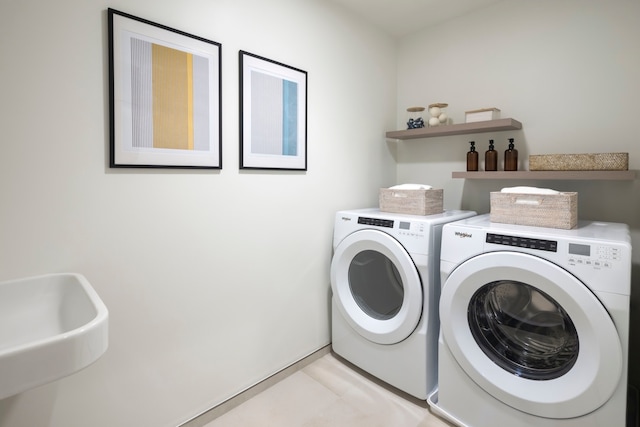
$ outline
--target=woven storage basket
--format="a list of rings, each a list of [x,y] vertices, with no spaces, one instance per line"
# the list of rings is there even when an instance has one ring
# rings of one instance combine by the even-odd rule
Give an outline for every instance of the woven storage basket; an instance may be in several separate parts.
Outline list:
[[[587,170],[607,170],[611,171],[628,170],[628,153],[592,153],[588,154],[565,154],[529,155],[529,169],[533,171],[564,171]]]
[[[554,195],[547,195],[512,193],[490,192],[490,222],[565,229],[571,229],[577,226],[577,206],[578,192],[565,192]]]
[[[443,213],[443,189],[417,190],[397,190],[381,188],[379,192],[379,206],[381,211],[386,212],[419,215],[428,215]]]

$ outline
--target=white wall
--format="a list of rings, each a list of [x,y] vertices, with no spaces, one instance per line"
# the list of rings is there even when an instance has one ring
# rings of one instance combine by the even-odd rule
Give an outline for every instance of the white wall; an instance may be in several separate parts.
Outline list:
[[[495,139],[501,166],[508,137],[514,137],[519,151],[520,167],[526,169],[528,154],[611,152],[629,152],[630,169],[640,170],[640,146],[638,142],[638,101],[640,97],[640,2],[633,0],[561,0],[506,0],[487,8],[406,37],[399,44],[397,129],[402,129],[405,122],[405,107],[439,102],[449,102],[448,113],[458,123],[464,123],[464,111],[487,107],[496,107],[502,109],[502,117],[513,117],[523,123],[523,129],[519,131],[445,137],[398,142],[398,182],[423,182],[444,188],[445,207],[472,209],[482,213],[489,212],[489,192],[513,185],[532,185],[579,192],[579,218],[628,223],[631,227],[633,246],[640,248],[640,181],[480,181],[451,179],[451,171],[464,171],[468,141],[475,140],[482,161],[490,138]],[[630,379],[636,386],[640,385],[640,366],[632,362],[640,359],[640,250],[634,252],[632,296]]]
[[[395,126],[396,102],[395,42],[322,1],[270,0],[186,0],[179,2],[141,0],[95,1],[69,0],[53,1],[4,1],[0,6],[0,135],[3,144],[0,159],[0,280],[52,272],[73,271],[85,274],[110,309],[110,348],[98,362],[77,374],[0,402],[0,427],[175,426],[221,402],[275,372],[329,343],[329,269],[334,211],[376,205],[378,188],[395,183],[395,145],[386,143],[383,132]],[[108,101],[107,14],[109,7],[222,43],[223,85],[223,167],[222,171],[114,170],[108,167]],[[238,51],[242,49],[308,71],[308,172],[240,172],[238,168]]]

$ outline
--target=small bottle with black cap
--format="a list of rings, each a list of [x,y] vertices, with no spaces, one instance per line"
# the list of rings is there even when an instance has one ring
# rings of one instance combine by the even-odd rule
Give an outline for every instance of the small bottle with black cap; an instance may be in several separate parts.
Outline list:
[[[489,142],[489,149],[485,153],[485,171],[497,171],[497,156],[498,158],[497,152],[494,148],[494,141],[492,138]]]
[[[470,150],[467,154],[467,171],[478,171],[478,157],[479,157],[478,153],[475,149],[475,141],[470,141],[470,146],[471,144]]]
[[[518,150],[514,148],[514,138],[509,138],[509,143],[508,148],[505,152],[504,156],[504,171],[517,171],[518,167]]]

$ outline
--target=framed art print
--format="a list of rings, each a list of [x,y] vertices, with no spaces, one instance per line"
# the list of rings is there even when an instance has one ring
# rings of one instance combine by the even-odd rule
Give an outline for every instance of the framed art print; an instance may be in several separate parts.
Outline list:
[[[221,169],[221,44],[108,8],[110,87],[110,167],[206,168]]]
[[[240,75],[240,169],[268,169],[307,170],[307,73],[302,70],[240,50],[239,55]]]

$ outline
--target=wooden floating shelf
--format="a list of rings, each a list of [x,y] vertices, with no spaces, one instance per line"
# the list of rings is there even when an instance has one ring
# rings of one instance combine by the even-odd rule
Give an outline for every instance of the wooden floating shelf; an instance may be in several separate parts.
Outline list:
[[[468,123],[445,125],[406,130],[390,131],[386,133],[386,138],[404,140],[467,134],[493,132],[513,130],[517,130],[522,129],[522,123],[512,118],[499,119]]]
[[[493,171],[489,172],[485,171],[469,172],[452,172],[452,178],[475,179],[492,179],[496,180],[517,179],[540,180],[634,180],[636,175],[634,170],[628,171]]]
[[[452,178],[495,180],[519,179],[524,180],[606,180],[633,181],[636,177],[635,171],[624,171],[498,171],[488,172],[484,171],[470,172],[452,172]],[[386,137],[392,139],[405,140],[457,135],[518,130],[522,129],[522,123],[512,118],[499,119],[468,123],[445,125],[405,130],[392,131],[386,132]]]

